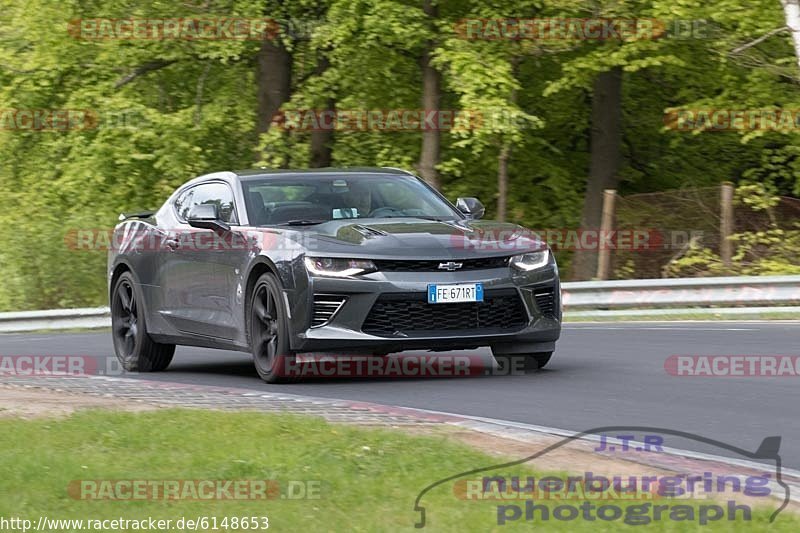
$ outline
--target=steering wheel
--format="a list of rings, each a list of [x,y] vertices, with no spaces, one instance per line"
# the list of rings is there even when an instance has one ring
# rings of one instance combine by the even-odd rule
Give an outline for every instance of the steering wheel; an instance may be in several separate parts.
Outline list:
[[[368,214],[368,218],[378,218],[388,216],[395,213],[403,214],[402,210],[393,207],[385,206],[376,209],[372,211]]]

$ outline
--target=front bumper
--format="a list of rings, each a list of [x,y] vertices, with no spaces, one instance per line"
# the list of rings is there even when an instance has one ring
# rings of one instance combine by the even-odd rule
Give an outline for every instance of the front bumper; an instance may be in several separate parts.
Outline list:
[[[292,309],[292,349],[299,352],[323,352],[349,354],[394,352],[412,349],[439,350],[463,349],[490,346],[498,353],[535,352],[552,351],[561,331],[561,307],[558,271],[554,262],[534,272],[519,272],[509,267],[457,272],[378,272],[356,278],[344,278],[308,277],[306,286],[286,298],[296,304]],[[410,331],[376,334],[365,332],[363,327],[365,320],[381,296],[392,295],[412,295],[417,299],[426,295],[428,283],[447,284],[483,282],[485,294],[513,294],[518,296],[524,313],[524,320],[510,328],[470,328],[440,329],[430,326],[421,331]],[[346,300],[329,322],[312,327],[315,294],[345,296]],[[552,308],[546,308],[536,296],[552,290]],[[442,308],[458,304],[433,304]]]

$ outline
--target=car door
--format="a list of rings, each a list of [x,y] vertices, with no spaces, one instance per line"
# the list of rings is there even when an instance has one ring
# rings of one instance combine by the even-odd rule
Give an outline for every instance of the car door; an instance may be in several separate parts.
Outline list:
[[[219,180],[196,185],[182,192],[174,202],[176,225],[169,231],[162,269],[162,289],[165,298],[162,313],[165,319],[180,331],[202,336],[226,339],[235,339],[238,331],[231,307],[231,294],[235,292],[234,280],[230,273],[233,258],[231,254],[242,253],[225,244],[232,242],[232,234],[236,233],[237,220],[233,194],[228,184]],[[193,207],[201,204],[214,204],[218,206],[220,219],[231,225],[232,232],[217,233],[212,230],[191,227],[187,221],[188,215]]]

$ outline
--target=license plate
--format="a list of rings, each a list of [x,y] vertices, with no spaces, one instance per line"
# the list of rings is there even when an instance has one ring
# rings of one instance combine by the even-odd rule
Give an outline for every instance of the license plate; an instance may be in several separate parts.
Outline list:
[[[428,303],[433,304],[448,303],[471,302],[481,302],[484,300],[483,287],[482,283],[475,283],[471,284],[443,285],[428,284]]]

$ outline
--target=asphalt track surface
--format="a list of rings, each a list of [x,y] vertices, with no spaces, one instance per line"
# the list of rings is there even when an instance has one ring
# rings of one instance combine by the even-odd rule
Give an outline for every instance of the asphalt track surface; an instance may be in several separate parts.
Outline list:
[[[404,378],[320,379],[288,385],[267,385],[257,377],[248,354],[179,346],[170,369],[161,373],[122,376],[131,378],[198,384],[371,402],[501,419],[580,432],[598,426],[650,426],[689,432],[755,452],[764,436],[782,435],[781,455],[786,468],[800,469],[800,377],[675,377],[663,368],[669,355],[800,355],[800,322],[724,322],[675,323],[567,323],[549,367],[535,374],[437,378]],[[91,333],[47,333],[0,335],[0,355],[85,355],[97,357],[114,357],[109,332]],[[734,457],[743,457],[692,440],[664,442],[674,447]],[[488,349],[470,353],[482,359],[488,368],[492,365]]]

